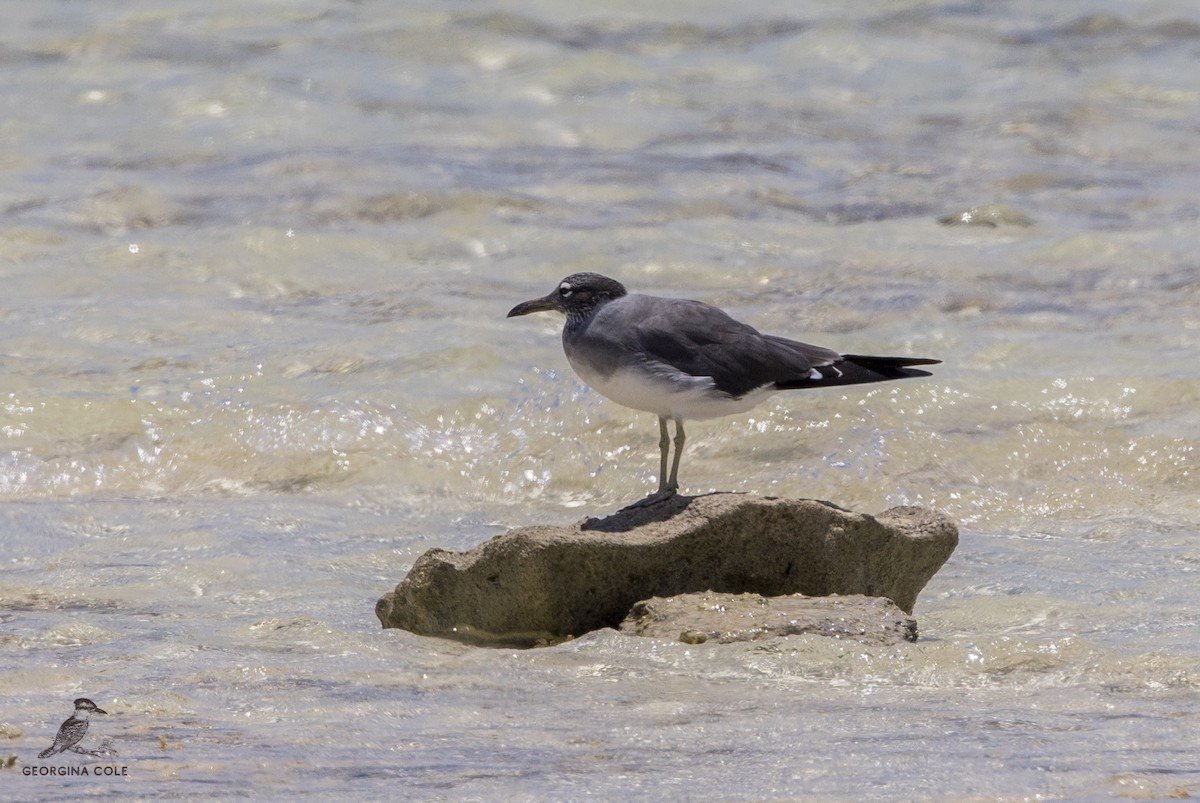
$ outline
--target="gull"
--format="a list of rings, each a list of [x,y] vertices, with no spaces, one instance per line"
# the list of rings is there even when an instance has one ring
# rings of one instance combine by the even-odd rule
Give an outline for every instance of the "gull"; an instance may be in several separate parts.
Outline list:
[[[682,421],[709,419],[748,411],[779,391],[837,386],[930,376],[929,372],[910,366],[938,364],[941,360],[911,357],[890,357],[849,354],[762,333],[713,306],[697,301],[632,294],[618,281],[597,273],[581,272],[565,277],[549,295],[520,303],[508,312],[507,318],[548,310],[565,314],[562,342],[567,361],[585,383],[613,402],[658,416],[660,435],[659,489],[637,505],[648,505],[671,497],[677,492],[680,459],[686,439]],[[674,456],[668,473],[669,450],[668,421],[675,421]]]

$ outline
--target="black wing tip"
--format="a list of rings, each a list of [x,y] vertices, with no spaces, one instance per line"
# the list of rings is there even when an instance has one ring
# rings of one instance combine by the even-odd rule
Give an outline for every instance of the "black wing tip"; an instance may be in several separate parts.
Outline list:
[[[918,365],[933,365],[940,364],[941,360],[930,358],[906,357],[880,357],[865,355],[843,355],[843,361],[877,376],[876,378],[864,377],[862,381],[885,381],[899,379],[929,377],[933,375],[931,372],[911,367]]]
[[[895,367],[904,367],[916,365],[933,365],[942,363],[941,359],[912,357],[887,357],[851,354],[843,354],[842,359],[853,363],[862,364],[888,365]]]
[[[814,367],[820,377],[808,376],[791,380],[776,382],[775,387],[780,390],[827,387],[871,383],[913,378],[933,377],[932,372],[911,367],[915,365],[940,365],[940,360],[929,358],[897,357],[880,357],[848,354],[832,364]]]

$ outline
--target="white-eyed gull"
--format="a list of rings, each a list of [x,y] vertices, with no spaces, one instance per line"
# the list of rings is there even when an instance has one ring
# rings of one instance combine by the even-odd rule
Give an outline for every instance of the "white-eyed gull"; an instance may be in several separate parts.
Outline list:
[[[747,411],[777,391],[857,384],[929,376],[929,372],[908,366],[938,364],[936,358],[884,357],[847,354],[759,332],[713,306],[696,301],[629,294],[620,282],[600,274],[583,272],[565,277],[549,295],[519,304],[508,312],[508,318],[540,311],[558,311],[567,317],[561,337],[566,357],[580,378],[602,395],[624,406],[657,414],[660,428],[660,470],[658,490],[640,504],[649,504],[672,496],[678,488],[677,473],[685,440],[684,419],[707,419]],[[668,419],[675,422],[675,451],[668,475]]]

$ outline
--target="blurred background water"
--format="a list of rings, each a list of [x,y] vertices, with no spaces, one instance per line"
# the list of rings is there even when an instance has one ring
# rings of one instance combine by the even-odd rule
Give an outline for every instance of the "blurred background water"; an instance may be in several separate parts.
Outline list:
[[[1200,10],[1185,0],[805,3],[330,2],[8,3],[0,46],[0,544],[0,747],[6,796],[32,801],[106,792],[131,797],[347,796],[422,799],[934,799],[1176,797],[1200,794],[1198,401],[1200,160]],[[505,311],[579,269],[606,272],[636,291],[704,299],[765,330],[848,351],[942,357],[933,380],[779,396],[750,414],[691,426],[681,480],[687,493],[717,489],[825,499],[871,513],[899,503],[937,506],[962,522],[961,547],[919,600],[920,644],[869,649],[813,638],[702,648],[595,633],[556,647],[524,652],[476,649],[379,628],[372,606],[428,547],[466,548],[509,527],[609,512],[653,490],[658,466],[654,420],[589,393],[567,368],[552,315],[505,321]],[[36,760],[79,695],[101,704],[88,740],[109,740],[119,758]],[[23,777],[22,766],[127,766],[122,779]],[[941,223],[989,203],[970,226]]]

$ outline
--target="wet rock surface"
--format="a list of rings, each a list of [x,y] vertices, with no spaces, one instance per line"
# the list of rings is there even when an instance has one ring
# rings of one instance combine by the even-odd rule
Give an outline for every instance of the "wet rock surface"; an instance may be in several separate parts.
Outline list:
[[[743,642],[790,635],[816,635],[868,644],[885,645],[917,641],[917,622],[886,598],[857,595],[844,596],[810,597],[798,594],[770,597],[753,594],[736,594],[705,592],[650,599],[636,603],[620,627],[621,631],[636,635],[695,644]]]

